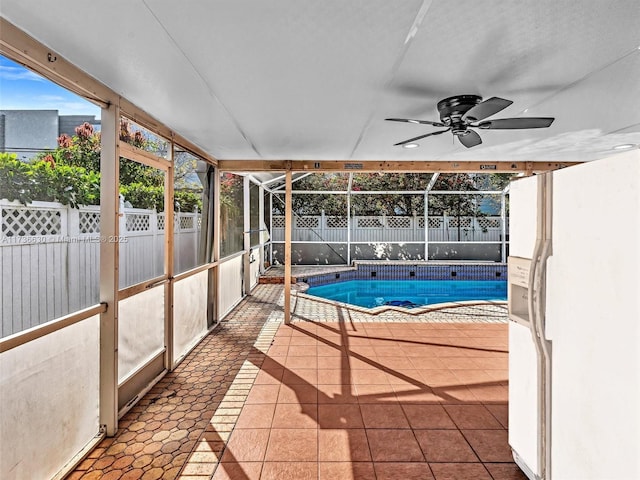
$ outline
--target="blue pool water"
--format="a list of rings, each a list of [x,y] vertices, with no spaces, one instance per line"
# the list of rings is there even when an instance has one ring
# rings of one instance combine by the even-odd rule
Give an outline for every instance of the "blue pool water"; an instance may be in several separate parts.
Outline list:
[[[507,297],[507,290],[506,281],[494,280],[486,281],[468,280],[353,280],[308,288],[306,293],[314,296],[368,308],[372,308],[383,305],[395,305],[410,308],[441,303],[474,300],[504,301]]]

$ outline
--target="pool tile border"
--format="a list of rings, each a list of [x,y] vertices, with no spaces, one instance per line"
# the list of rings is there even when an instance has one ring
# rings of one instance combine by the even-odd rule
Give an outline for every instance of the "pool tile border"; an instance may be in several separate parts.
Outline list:
[[[345,309],[375,316],[383,313],[392,312],[396,312],[413,316],[417,316],[423,314],[452,308],[469,307],[484,305],[506,306],[508,301],[470,301],[450,302],[423,306],[411,308],[405,308],[397,306],[383,305],[372,308],[367,308],[314,296],[299,291],[294,293],[297,297]]]
[[[355,270],[301,276],[296,279],[311,286],[327,285],[352,280],[434,280],[507,280],[507,263],[459,263],[435,264],[403,263],[399,264],[379,263],[367,263],[363,264],[355,262]]]

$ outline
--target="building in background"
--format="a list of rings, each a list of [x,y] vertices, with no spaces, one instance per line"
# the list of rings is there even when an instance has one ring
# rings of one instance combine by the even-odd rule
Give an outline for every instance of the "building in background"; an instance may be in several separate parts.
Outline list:
[[[27,161],[33,158],[40,152],[55,149],[57,145],[57,138],[64,133],[70,136],[74,136],[76,127],[86,122],[92,125],[95,130],[100,130],[100,120],[93,115],[59,115],[58,110],[0,110],[0,152],[16,153],[19,159]]]

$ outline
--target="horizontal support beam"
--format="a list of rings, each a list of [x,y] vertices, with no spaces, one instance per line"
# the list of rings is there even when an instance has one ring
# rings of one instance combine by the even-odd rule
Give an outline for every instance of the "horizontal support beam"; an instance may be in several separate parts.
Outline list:
[[[14,334],[10,336],[0,339],[0,354],[17,347],[52,333],[96,315],[106,312],[107,308],[107,304],[101,303],[69,314],[65,316]]]
[[[277,172],[282,171],[303,172],[392,172],[413,173],[430,172],[453,173],[515,173],[524,172],[528,174],[539,173],[555,170],[578,164],[583,162],[525,162],[517,161],[511,162],[499,161],[495,162],[485,161],[434,161],[374,160],[350,161],[326,160],[218,160],[218,166],[222,171],[243,172],[262,172],[266,171]]]
[[[426,190],[400,190],[396,191],[372,190],[367,191],[359,190],[349,192],[345,190],[335,191],[313,190],[293,190],[292,193],[294,194],[335,195],[347,194],[356,195],[424,195]],[[495,191],[472,190],[468,191],[430,191],[428,195],[502,195],[504,191]],[[270,193],[277,194],[284,194],[285,192],[281,190],[274,190]]]
[[[328,245],[344,245],[351,244],[370,245],[374,244],[377,245],[381,244],[390,245],[405,245],[409,244],[414,245],[424,245],[424,240],[420,241],[402,241],[398,240],[380,241],[352,241],[348,242],[343,240],[335,241],[326,240],[324,241],[304,241],[292,240],[291,244]],[[497,245],[503,244],[501,240],[490,241],[456,240],[451,240],[447,241],[441,240],[429,240],[429,244],[436,244],[451,245],[466,244],[473,245],[477,244],[482,245],[490,244]],[[274,240],[270,243],[277,244],[284,244],[285,240]]]
[[[144,150],[131,145],[121,140],[119,142],[119,147],[120,157],[126,158],[143,164],[149,166],[166,171],[171,164],[170,160],[158,156],[153,153]]]

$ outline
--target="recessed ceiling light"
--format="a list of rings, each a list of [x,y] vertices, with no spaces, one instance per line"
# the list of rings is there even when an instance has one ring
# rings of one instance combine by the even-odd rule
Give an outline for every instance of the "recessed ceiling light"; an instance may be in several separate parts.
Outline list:
[[[419,144],[415,143],[407,143],[402,146],[403,148],[410,149],[419,147]]]
[[[613,150],[626,150],[634,148],[637,145],[633,144],[620,144],[622,145],[617,145],[613,147]]]

